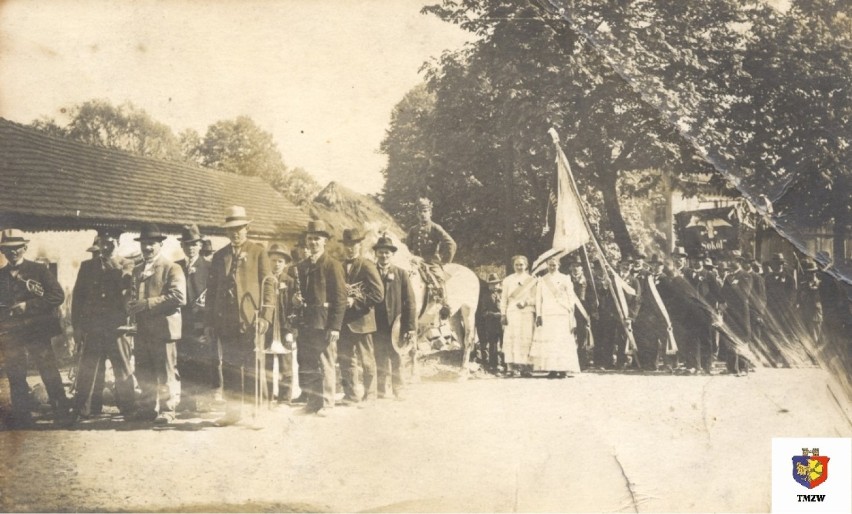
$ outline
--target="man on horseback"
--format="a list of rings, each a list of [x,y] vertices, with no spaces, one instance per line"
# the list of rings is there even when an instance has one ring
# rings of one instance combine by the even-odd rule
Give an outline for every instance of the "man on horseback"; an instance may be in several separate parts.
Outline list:
[[[432,212],[432,202],[425,197],[418,200],[418,214],[419,224],[410,229],[406,242],[412,254],[421,257],[420,271],[429,289],[430,296],[433,301],[443,304],[441,315],[445,319],[450,312],[446,297],[445,285],[446,277],[443,268],[443,264],[452,262],[457,248],[456,243],[445,229],[431,220]]]

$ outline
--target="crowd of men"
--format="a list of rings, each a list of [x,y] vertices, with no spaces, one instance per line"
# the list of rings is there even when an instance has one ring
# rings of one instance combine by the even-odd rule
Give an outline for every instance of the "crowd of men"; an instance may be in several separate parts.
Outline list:
[[[588,260],[577,256],[570,262],[571,276],[576,293],[590,314],[590,323],[578,316],[577,342],[583,367],[604,369],[681,370],[688,373],[710,373],[716,360],[724,362],[728,372],[740,376],[757,364],[788,366],[792,358],[804,351],[811,360],[827,345],[834,345],[847,355],[852,323],[849,298],[833,277],[810,259],[795,268],[779,252],[763,263],[737,250],[717,259],[701,254],[689,255],[679,246],[667,260],[655,255],[648,262],[642,254],[619,261],[615,276],[605,272],[600,262],[594,262],[591,275],[586,273]],[[485,365],[499,374],[504,368],[496,351],[501,335],[499,304],[499,277],[493,273],[488,279],[490,295],[483,296],[480,333],[484,336],[482,356]]]
[[[12,428],[32,426],[27,373],[29,359],[35,362],[50,399],[56,425],[69,426],[103,411],[104,370],[109,359],[115,379],[115,403],[125,420],[161,424],[172,423],[178,410],[209,411],[212,404],[224,404],[224,414],[214,425],[227,426],[240,422],[247,394],[285,403],[305,404],[305,412],[326,417],[335,407],[339,365],[345,405],[368,405],[384,397],[404,398],[403,368],[416,334],[416,302],[409,274],[390,262],[398,248],[384,235],[371,247],[377,261],[362,258],[364,237],[355,228],[343,231],[344,260],[336,260],[325,249],[331,235],[322,221],[310,221],[303,235],[304,258],[295,259],[287,246],[276,242],[267,247],[247,239],[251,220],[242,206],[227,209],[223,226],[231,243],[212,254],[196,225],[185,226],[179,238],[185,258],[173,263],[162,252],[165,236],[155,224],[144,224],[138,238],[142,256],[138,263],[115,254],[119,232],[101,229],[91,249],[93,258],[82,263],[73,291],[71,316],[75,339],[80,348],[72,399],[66,395],[50,340],[61,333],[56,309],[64,302],[64,291],[47,267],[24,258],[29,240],[19,229],[5,229],[0,238],[0,250],[8,263],[0,271],[0,362],[9,382],[12,409],[2,413],[2,424]],[[666,259],[635,255],[618,263],[617,272],[578,256],[569,262],[571,282],[589,317],[577,316],[576,338],[583,368],[681,369],[691,373],[710,373],[716,360],[724,361],[729,373],[740,375],[756,364],[787,365],[791,346],[817,351],[829,341],[846,347],[852,325],[848,298],[831,277],[811,260],[795,271],[779,253],[763,264],[736,250],[723,259],[687,254],[680,246]],[[444,303],[441,264],[452,260],[456,246],[447,232],[431,220],[431,201],[418,202],[419,222],[407,235],[411,251],[423,259],[423,275],[433,300]],[[478,311],[481,362],[495,372],[506,371],[499,354],[502,329],[500,277],[490,274]]]
[[[203,255],[204,239],[195,225],[185,227],[179,238],[186,258],[173,263],[162,252],[165,236],[155,224],[142,225],[139,237],[141,263],[115,255],[119,232],[100,230],[92,248],[93,258],[82,263],[73,291],[72,318],[75,340],[81,345],[72,398],[67,398],[50,340],[60,334],[57,310],[64,301],[64,291],[47,267],[24,259],[29,239],[18,229],[3,230],[0,246],[8,264],[0,269],[0,353],[11,391],[11,409],[1,415],[3,424],[14,429],[33,425],[27,378],[28,360],[34,361],[46,386],[57,426],[67,426],[101,413],[105,363],[109,359],[115,378],[115,404],[126,421],[159,424],[172,423],[178,410],[204,411],[224,401],[224,415],[213,423],[219,427],[240,422],[247,395],[284,403],[304,403],[305,412],[326,417],[335,405],[337,364],[341,370],[345,404],[368,405],[390,394],[404,400],[403,351],[392,329],[411,339],[415,331],[415,299],[409,275],[389,262],[397,248],[389,237],[381,236],[373,247],[377,262],[361,258],[364,237],[355,229],[344,230],[342,241],[346,256],[341,262],[325,252],[331,235],[322,221],[310,221],[303,236],[305,257],[296,264],[287,246],[276,242],[267,248],[247,238],[251,221],[242,206],[227,209],[223,226],[231,242],[208,258]]]

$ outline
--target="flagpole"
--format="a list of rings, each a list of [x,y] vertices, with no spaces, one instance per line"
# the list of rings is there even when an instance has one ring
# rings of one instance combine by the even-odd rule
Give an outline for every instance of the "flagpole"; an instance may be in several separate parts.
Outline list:
[[[557,151],[557,159],[560,159],[565,167],[570,183],[571,188],[578,202],[580,214],[586,229],[598,253],[598,257],[606,267],[608,272],[615,273],[615,271],[607,261],[604,253],[596,238],[586,215],[585,210],[580,202],[580,195],[569,164],[565,155],[559,145],[560,141],[559,135],[555,129],[551,127],[548,132],[552,139]],[[627,323],[627,317],[619,302],[615,301],[616,306],[622,326],[628,339],[628,348],[632,347],[637,348],[632,332]],[[614,300],[617,298],[614,288],[613,280],[608,280],[610,292]],[[638,351],[633,357],[638,366]]]

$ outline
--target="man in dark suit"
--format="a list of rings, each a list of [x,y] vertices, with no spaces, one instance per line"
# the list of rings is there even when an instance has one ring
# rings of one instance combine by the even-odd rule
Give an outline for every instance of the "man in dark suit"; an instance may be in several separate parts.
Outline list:
[[[28,356],[34,358],[54,410],[54,423],[65,425],[71,421],[70,404],[66,396],[51,344],[51,338],[62,333],[56,310],[64,301],[64,292],[57,280],[46,266],[24,259],[28,242],[21,231],[16,229],[5,229],[0,237],[0,250],[8,263],[0,270],[0,347],[8,380],[11,399],[11,412],[4,416],[4,423],[11,428],[26,428],[32,424],[29,400],[29,388],[27,380]]]
[[[255,367],[257,336],[265,334],[271,321],[274,308],[275,294],[270,262],[266,250],[262,245],[248,240],[248,228],[251,222],[242,206],[233,206],[226,209],[224,226],[231,243],[214,253],[207,285],[207,313],[206,334],[209,340],[218,343],[213,345],[215,359],[221,354],[224,393],[228,400],[225,416],[216,421],[216,426],[225,426],[237,423],[242,417],[242,396],[245,390],[254,390],[252,379]]]
[[[82,345],[80,360],[77,372],[74,406],[75,416],[88,417],[99,413],[102,402],[103,385],[102,378],[106,359],[110,359],[115,379],[116,403],[121,413],[127,416],[135,410],[134,384],[131,364],[132,346],[129,339],[119,334],[119,328],[127,323],[127,317],[124,306],[133,270],[133,261],[114,255],[119,234],[101,230],[95,243],[98,251],[93,253],[93,258],[82,263],[74,286],[72,300],[72,321],[75,341]]]
[[[748,363],[743,355],[743,350],[747,350],[751,341],[750,303],[752,284],[751,276],[744,268],[745,260],[740,251],[734,249],[731,261],[731,268],[724,280],[721,290],[721,297],[723,305],[723,317],[729,331],[723,334],[722,338],[726,343],[720,350],[724,350],[728,371],[739,376],[748,372]]]
[[[384,300],[375,308],[375,314],[377,330],[375,336],[375,350],[377,365],[377,389],[378,399],[386,396],[387,378],[391,377],[392,392],[397,400],[402,400],[405,385],[402,373],[402,355],[398,352],[405,351],[405,345],[401,343],[399,349],[393,345],[394,336],[392,332],[396,324],[398,329],[397,339],[414,343],[416,335],[416,300],[408,273],[397,266],[391,264],[390,260],[397,249],[389,237],[381,236],[373,247],[377,260],[377,268],[384,287]]]
[[[133,272],[130,297],[127,308],[128,314],[135,317],[137,332],[134,345],[135,373],[141,392],[136,411],[126,418],[133,421],[153,421],[159,424],[166,424],[174,420],[174,412],[180,401],[180,383],[177,376],[177,354],[176,343],[181,337],[182,322],[181,307],[185,305],[186,289],[185,278],[181,267],[161,255],[162,243],[166,238],[155,224],[145,224],[136,240],[140,243],[143,262],[136,266]]]
[[[376,330],[374,307],[382,301],[384,294],[382,281],[374,264],[361,256],[361,250],[363,238],[356,229],[345,229],[343,233],[343,242],[345,254],[344,268],[347,290],[347,306],[338,345],[338,357],[342,374],[342,383],[345,395],[344,402],[356,404],[365,401],[375,401],[377,393],[376,370],[373,336]]]
[[[484,282],[480,282],[481,286],[479,302],[476,314],[476,328],[479,339],[481,358],[480,362],[483,368],[496,375],[501,372],[501,368],[505,370],[505,360],[502,354],[503,328],[501,310],[502,281],[496,273],[489,273]]]
[[[334,406],[336,382],[335,370],[337,343],[347,304],[346,282],[341,264],[326,254],[325,247],[330,236],[323,221],[315,220],[309,222],[305,236],[305,244],[308,255],[297,267],[302,293],[300,304],[302,311],[301,323],[299,329],[299,352],[303,354],[304,382],[302,387],[307,397],[306,412],[324,416],[329,414]]]
[[[201,256],[202,236],[197,226],[193,224],[183,227],[179,240],[186,258],[176,261],[183,271],[186,279],[186,306],[182,311],[182,337],[177,347],[178,369],[181,386],[181,409],[192,410],[207,410],[206,398],[211,389],[218,390],[221,386],[221,367],[218,361],[211,360],[211,344],[204,333],[206,314],[207,283],[211,266],[210,262]]]

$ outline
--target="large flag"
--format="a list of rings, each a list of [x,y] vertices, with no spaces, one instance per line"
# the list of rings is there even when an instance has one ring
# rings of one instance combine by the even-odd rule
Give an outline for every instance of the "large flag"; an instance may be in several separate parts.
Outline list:
[[[557,152],[557,163],[558,191],[555,211],[554,232],[552,248],[537,258],[532,267],[534,273],[540,269],[544,262],[553,256],[563,256],[579,248],[590,241],[591,237],[585,221],[579,197],[567,159],[559,145],[558,138],[554,131],[551,135],[553,136]]]

